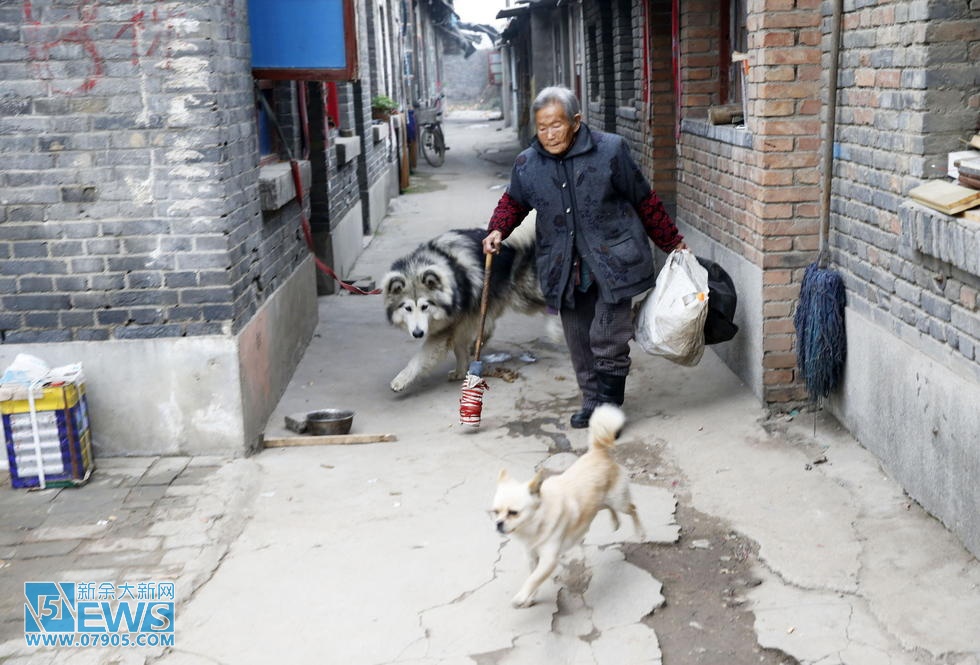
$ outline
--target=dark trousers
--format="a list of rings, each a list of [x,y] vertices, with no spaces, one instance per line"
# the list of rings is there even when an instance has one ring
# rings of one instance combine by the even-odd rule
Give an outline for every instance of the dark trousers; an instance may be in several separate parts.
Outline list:
[[[599,298],[597,286],[593,285],[587,292],[575,291],[575,308],[562,307],[560,311],[562,326],[576,376],[583,397],[582,404],[584,408],[593,408],[598,404],[598,390],[596,372],[625,377],[630,369],[629,342],[633,336],[632,307],[630,299],[612,304],[603,303]]]

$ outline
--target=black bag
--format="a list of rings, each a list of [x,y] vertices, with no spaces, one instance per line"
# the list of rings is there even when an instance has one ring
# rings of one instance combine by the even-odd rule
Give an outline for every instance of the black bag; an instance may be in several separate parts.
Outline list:
[[[704,328],[705,336],[705,344],[709,345],[727,341],[733,338],[739,328],[734,322],[737,303],[737,296],[733,280],[721,266],[715,262],[701,257],[697,257],[699,262],[708,272],[709,295],[707,315]]]

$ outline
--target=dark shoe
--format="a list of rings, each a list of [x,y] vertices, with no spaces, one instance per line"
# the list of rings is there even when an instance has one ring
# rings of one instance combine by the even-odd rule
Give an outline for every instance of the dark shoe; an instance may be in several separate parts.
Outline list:
[[[601,403],[610,403],[619,406],[623,406],[625,395],[625,390],[626,376],[613,375],[597,371],[596,375],[598,386],[598,401]]]
[[[571,416],[570,423],[572,428],[580,429],[588,427],[591,416],[593,412],[594,408],[583,408]]]

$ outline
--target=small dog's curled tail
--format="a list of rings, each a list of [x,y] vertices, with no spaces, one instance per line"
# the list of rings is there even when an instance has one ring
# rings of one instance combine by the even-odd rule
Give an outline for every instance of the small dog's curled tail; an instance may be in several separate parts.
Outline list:
[[[612,404],[601,404],[594,411],[589,422],[590,446],[603,449],[608,449],[612,448],[617,437],[625,424],[625,416],[621,409]]]

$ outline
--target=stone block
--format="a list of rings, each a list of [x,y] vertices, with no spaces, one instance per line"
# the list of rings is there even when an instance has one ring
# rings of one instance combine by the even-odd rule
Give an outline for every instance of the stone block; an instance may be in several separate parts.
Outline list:
[[[285,427],[289,430],[301,434],[305,432],[307,428],[307,412],[302,412],[300,413],[296,413],[285,416]]]
[[[271,211],[278,210],[296,198],[295,186],[290,163],[278,163],[261,167],[259,171],[259,190],[261,209],[265,211]],[[300,161],[299,166],[302,183],[305,191],[309,191],[312,175],[310,161]]]
[[[356,135],[351,137],[338,137],[334,140],[336,148],[337,161],[339,165],[343,165],[349,163],[361,154],[360,138]]]
[[[377,143],[382,141],[389,137],[390,127],[386,124],[374,124],[372,127],[372,137],[374,142]]]

